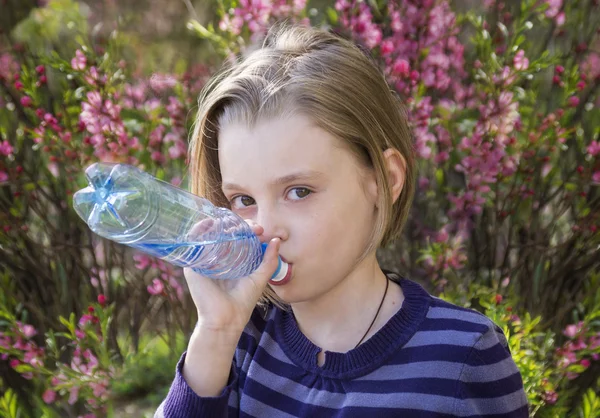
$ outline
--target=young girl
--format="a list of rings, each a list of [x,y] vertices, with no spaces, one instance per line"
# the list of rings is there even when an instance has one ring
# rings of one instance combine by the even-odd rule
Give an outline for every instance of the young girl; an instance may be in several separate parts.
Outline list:
[[[234,280],[211,280],[186,269],[185,276],[198,313],[198,324],[179,363],[171,389],[155,415],[159,417],[426,417],[461,416],[528,417],[528,408],[522,380],[501,330],[484,315],[435,299],[418,284],[379,267],[375,249],[392,241],[403,229],[414,193],[415,159],[406,115],[380,72],[356,46],[329,33],[310,28],[286,27],[270,32],[263,46],[212,83],[202,99],[191,147],[192,191],[246,218],[257,235],[269,245],[261,265],[251,276]],[[279,256],[291,266],[288,275],[279,282],[270,281]]]

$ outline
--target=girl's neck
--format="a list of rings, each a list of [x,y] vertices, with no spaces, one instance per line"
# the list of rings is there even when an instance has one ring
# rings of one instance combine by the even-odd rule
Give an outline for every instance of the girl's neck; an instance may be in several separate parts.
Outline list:
[[[354,348],[371,324],[384,295],[387,278],[380,268],[374,254],[362,262],[345,278],[326,293],[316,299],[292,305],[292,310],[300,329],[305,336],[324,351],[339,352],[346,352]],[[399,309],[404,299],[400,286],[390,281],[386,297],[375,322],[363,342],[378,331]]]

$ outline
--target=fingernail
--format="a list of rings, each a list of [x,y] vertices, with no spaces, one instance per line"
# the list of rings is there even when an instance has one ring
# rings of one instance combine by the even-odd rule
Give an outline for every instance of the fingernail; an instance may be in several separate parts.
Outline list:
[[[280,241],[278,238],[272,238],[270,242],[272,243],[276,250],[278,249],[278,245]]]

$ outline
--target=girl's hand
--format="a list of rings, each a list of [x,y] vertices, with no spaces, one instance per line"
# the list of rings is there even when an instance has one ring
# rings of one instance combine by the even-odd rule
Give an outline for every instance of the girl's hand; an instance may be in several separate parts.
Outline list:
[[[196,306],[198,314],[198,327],[210,331],[222,331],[240,334],[249,320],[253,310],[277,267],[280,242],[279,237],[270,241],[261,264],[253,273],[246,277],[238,279],[210,279],[195,272],[190,268],[185,268],[184,273],[192,298]],[[262,227],[255,223],[247,220],[253,231],[257,236],[261,237],[264,231]],[[212,224],[207,224],[213,221],[208,220],[205,224],[201,223],[196,226],[194,232],[201,233],[204,228],[211,228]]]

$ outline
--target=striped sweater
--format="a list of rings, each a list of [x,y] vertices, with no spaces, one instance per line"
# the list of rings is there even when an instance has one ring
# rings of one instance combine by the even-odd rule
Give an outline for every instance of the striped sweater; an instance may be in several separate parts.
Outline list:
[[[264,314],[255,311],[238,344],[228,384],[218,397],[198,397],[186,383],[181,372],[185,353],[178,364],[174,381],[167,396],[157,410],[155,417],[391,417],[528,417],[528,407],[521,376],[510,354],[505,337],[499,327],[481,313],[456,306],[431,296],[418,284],[390,273],[389,277],[401,285],[405,298],[401,309],[373,336],[357,348],[344,353],[326,352],[324,366],[318,367],[316,358],[320,349],[301,333],[291,312],[272,307]]]

